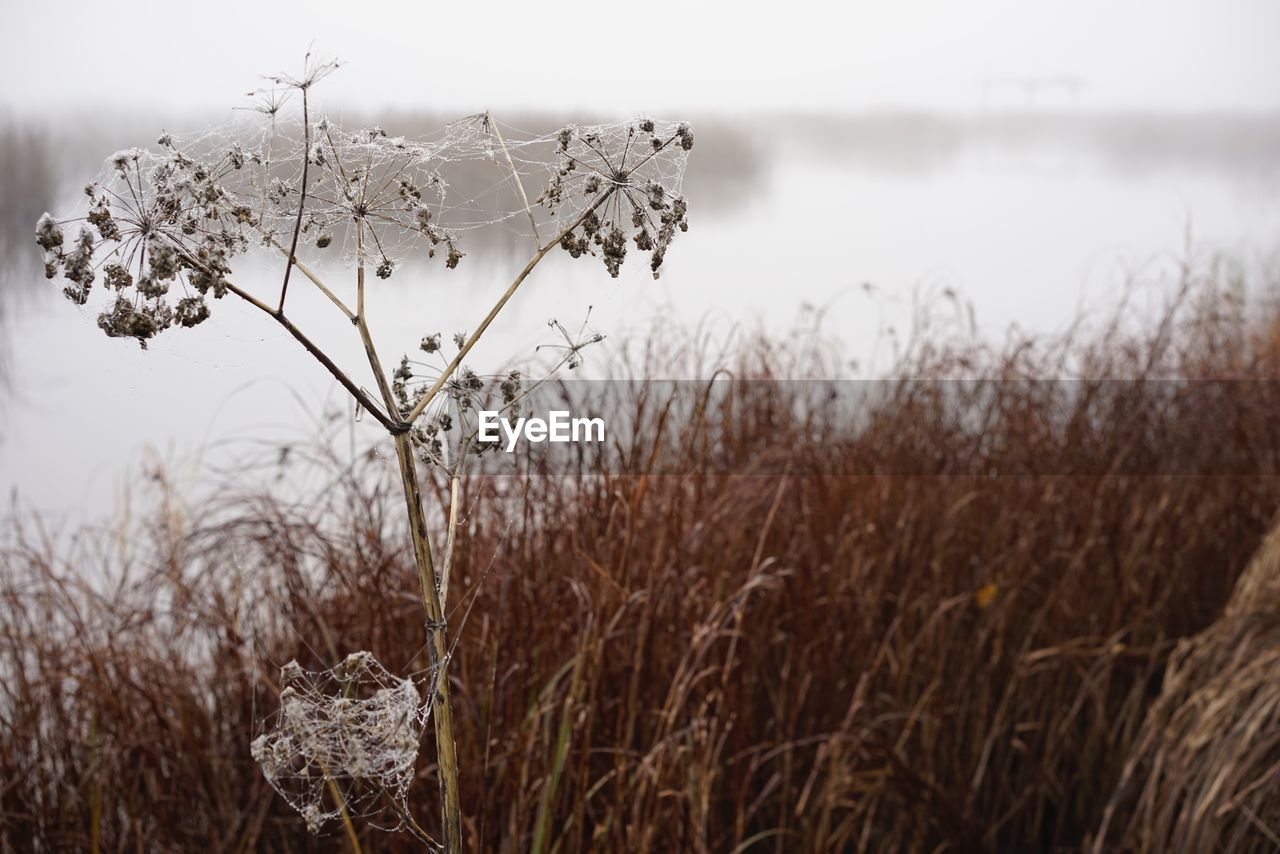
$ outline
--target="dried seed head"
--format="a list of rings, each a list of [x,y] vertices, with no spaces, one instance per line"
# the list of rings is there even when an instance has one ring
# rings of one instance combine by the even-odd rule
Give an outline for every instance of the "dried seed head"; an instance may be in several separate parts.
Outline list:
[[[451,240],[448,244],[448,253],[446,261],[446,267],[450,269],[456,268],[461,259],[466,253],[460,251]]]
[[[189,328],[198,325],[211,315],[203,296],[196,295],[180,299],[177,304],[175,314],[176,320],[182,327]]]
[[[680,146],[683,150],[687,151],[691,150],[694,141],[692,131],[687,123],[680,123],[677,128],[676,135]]]
[[[36,231],[37,243],[48,252],[57,252],[61,250],[64,239],[64,234],[60,226],[50,213],[45,212],[39,219]]]
[[[500,391],[504,405],[511,405],[519,395],[521,390],[521,375],[519,371],[513,370],[507,374],[500,384]]]

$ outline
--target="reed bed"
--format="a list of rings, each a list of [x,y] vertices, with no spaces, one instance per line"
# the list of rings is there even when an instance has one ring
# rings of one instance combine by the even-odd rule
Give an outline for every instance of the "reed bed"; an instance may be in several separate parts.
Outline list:
[[[1259,312],[1238,309],[1212,276],[1188,282],[1161,316],[990,348],[954,337],[908,350],[883,401],[854,425],[797,405],[798,384],[754,383],[675,429],[686,452],[679,473],[614,475],[585,463],[581,476],[477,477],[467,482],[449,606],[458,638],[450,666],[467,845],[474,851],[1269,850],[1276,835],[1278,616],[1263,594],[1228,609],[1234,587],[1280,508],[1280,438],[1273,433],[1280,340]],[[386,457],[354,465],[322,447],[294,450],[289,465],[307,469],[308,501],[234,490],[193,503],[155,476],[146,510],[117,525],[56,537],[30,518],[13,521],[0,558],[0,844],[7,850],[329,851],[347,844],[340,827],[316,838],[269,787],[248,753],[284,661],[322,668],[364,648],[398,674],[428,668],[414,565]],[[737,378],[776,379],[834,358],[820,346],[757,337],[714,355],[671,332],[627,350],[622,367],[636,377],[659,376],[674,363],[728,368]],[[976,424],[972,409],[919,378],[990,379]],[[656,418],[604,451],[637,457],[669,447]],[[434,766],[423,764],[409,799],[423,816],[436,813]],[[366,850],[413,850],[414,838],[358,826]],[[1211,396],[1169,392],[1168,378],[1219,380]],[[1091,379],[1064,386],[1026,381],[1071,372]],[[892,471],[850,475],[870,455]]]

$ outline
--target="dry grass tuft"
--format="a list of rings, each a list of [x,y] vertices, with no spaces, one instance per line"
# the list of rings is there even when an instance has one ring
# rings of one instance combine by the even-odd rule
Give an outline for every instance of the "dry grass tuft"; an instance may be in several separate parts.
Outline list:
[[[1280,527],[1275,526],[1238,581],[1221,619],[1195,637],[1180,641],[1167,666],[1161,695],[1151,708],[1110,807],[1095,852],[1106,840],[1130,850],[1273,851],[1280,847],[1280,803],[1275,796],[1280,780]],[[1127,809],[1130,819],[1110,841],[1106,825],[1123,798],[1135,798],[1136,802]]]

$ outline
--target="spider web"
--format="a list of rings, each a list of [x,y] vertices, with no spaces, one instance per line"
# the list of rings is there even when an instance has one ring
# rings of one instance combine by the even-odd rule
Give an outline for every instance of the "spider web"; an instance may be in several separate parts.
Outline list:
[[[280,706],[264,732],[251,743],[251,754],[272,787],[303,817],[309,830],[317,834],[326,822],[340,817],[344,808],[350,818],[376,816],[389,807],[401,818],[401,827],[409,812],[407,799],[423,731],[430,714],[430,702],[423,702],[412,679],[395,677],[368,652],[354,652],[334,668],[307,672],[294,660],[281,669]]]
[[[391,263],[387,276],[402,264],[442,257],[450,267],[450,248],[465,254],[503,241],[535,250],[557,236],[608,188],[617,188],[599,212],[601,222],[658,237],[662,213],[682,197],[683,176],[693,135],[685,124],[642,117],[605,124],[571,125],[538,134],[501,123],[485,112],[447,123],[433,135],[399,136],[379,126],[344,128],[324,117],[307,124],[276,114],[267,122],[244,121],[181,138],[165,133],[173,151],[198,162],[214,163],[244,158],[245,167],[221,172],[223,190],[255,216],[247,231],[259,243],[290,244],[298,226],[298,256],[311,263],[352,265],[363,260],[375,272],[383,261]],[[600,253],[596,243],[581,254]],[[307,151],[304,177],[302,150]]]

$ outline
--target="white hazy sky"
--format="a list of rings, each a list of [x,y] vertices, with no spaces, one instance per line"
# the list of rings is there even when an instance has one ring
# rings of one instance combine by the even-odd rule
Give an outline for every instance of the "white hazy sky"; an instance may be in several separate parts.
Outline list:
[[[230,105],[255,84],[255,73],[295,69],[308,45],[349,62],[321,95],[336,102],[473,110],[487,107],[625,110],[778,108],[845,109],[877,106],[964,109],[981,104],[981,81],[988,76],[1075,75],[1088,82],[1083,105],[1103,109],[1280,109],[1280,2],[1271,0],[920,0],[709,4],[691,0],[635,2],[408,2],[311,0],[302,4],[272,0],[106,0],[47,3],[40,0],[0,0],[0,108],[21,113],[63,112],[92,105],[172,110]]]

